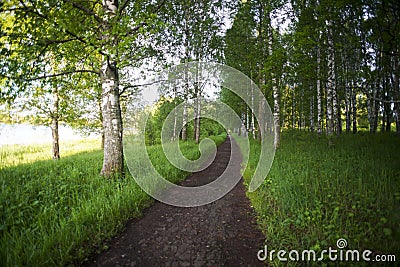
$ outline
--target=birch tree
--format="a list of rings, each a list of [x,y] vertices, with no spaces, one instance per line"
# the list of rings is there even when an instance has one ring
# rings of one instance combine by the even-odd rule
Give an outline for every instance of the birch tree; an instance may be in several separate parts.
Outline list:
[[[1,7],[0,14],[13,18],[13,24],[5,30],[5,46],[1,54],[0,67],[1,76],[7,78],[9,87],[16,88],[17,92],[29,88],[35,80],[47,80],[53,77],[69,76],[75,73],[91,73],[93,81],[100,83],[102,88],[101,101],[104,135],[104,157],[101,175],[110,176],[123,173],[123,162],[122,139],[123,133],[120,100],[122,75],[121,70],[128,67],[136,67],[140,63],[137,59],[145,56],[151,43],[145,40],[158,28],[157,15],[164,1],[132,1],[104,0],[100,3],[76,0],[52,1],[27,1],[9,1]],[[62,72],[53,74],[47,72],[46,67],[49,63],[49,58],[45,55],[48,50],[54,51],[57,59],[67,61],[67,66]]]

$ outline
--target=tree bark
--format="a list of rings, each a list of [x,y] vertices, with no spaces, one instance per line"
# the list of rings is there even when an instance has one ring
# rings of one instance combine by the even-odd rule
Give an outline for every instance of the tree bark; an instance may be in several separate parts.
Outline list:
[[[349,90],[350,90],[347,82],[345,82],[345,107],[346,125],[346,132],[347,134],[350,133],[351,126],[350,109],[350,101]]]
[[[55,161],[56,160],[60,159],[59,144],[59,120],[60,116],[59,111],[59,102],[60,98],[59,94],[58,85],[56,81],[51,83],[52,87],[52,105],[50,109],[51,124],[52,136],[52,157]],[[57,65],[54,57],[51,53],[51,59],[50,59],[52,71],[52,75],[56,73]]]
[[[186,100],[183,104],[183,110],[182,119],[182,123],[183,127],[182,128],[182,132],[181,137],[183,141],[186,141],[187,139],[187,109]]]
[[[177,106],[176,102],[177,98],[177,89],[174,85],[174,103],[173,101],[174,105],[174,121],[173,132],[172,141],[175,141],[177,138],[177,111],[176,106]]]
[[[251,131],[253,139],[256,139],[255,121],[255,116],[253,110],[251,108],[247,107],[248,111],[250,112],[251,118]],[[250,83],[251,89],[251,105],[254,109],[254,88]],[[251,79],[252,81],[252,78]]]
[[[53,106],[51,114],[51,118],[52,142],[52,156],[54,160],[56,160],[60,159],[59,144],[59,97],[57,85],[53,85],[52,93],[53,95]]]
[[[184,88],[184,96],[183,94],[184,100],[183,107],[182,122],[182,126],[181,137],[183,141],[187,141],[187,121],[188,113],[186,101],[188,100],[189,92],[189,81],[188,66],[186,64],[185,69],[185,72],[184,77],[185,81]],[[189,41],[190,29],[188,24],[190,19],[190,13],[187,8],[188,7],[185,7],[184,16],[184,33],[185,39],[184,43],[185,51],[185,64],[189,63],[190,58],[189,45]]]
[[[379,81],[377,81],[377,84],[375,88],[371,87],[372,92],[370,94],[372,94],[372,98],[370,95],[366,96],[368,97],[367,104],[368,117],[370,126],[370,133],[376,133],[377,129],[378,120],[377,111],[378,111],[377,104],[377,100],[376,102],[378,92],[376,88],[380,87],[379,86]]]
[[[197,102],[197,110],[198,116],[196,122],[196,133],[195,140],[196,144],[199,144],[200,140],[200,124],[201,118],[200,120],[201,112],[201,103],[200,98]]]
[[[105,58],[103,61],[101,72],[102,90],[102,113],[103,119],[104,141],[104,153],[103,166],[101,171],[101,175],[108,176],[115,174],[123,174],[123,151],[122,136],[123,132],[118,85],[118,73],[115,64],[111,63]]]
[[[333,135],[334,129],[334,122],[335,118],[334,115],[336,114],[335,109],[334,102],[334,93],[336,85],[335,82],[335,67],[334,50],[334,46],[332,29],[332,25],[331,21],[327,21],[327,25],[328,29],[327,28],[328,47],[327,51],[328,63],[328,68],[327,91],[327,114],[326,118],[327,122],[327,135]]]
[[[397,56],[396,57],[395,55],[393,64],[394,66],[394,70],[392,78],[393,78],[393,82],[394,86],[393,90],[394,90],[395,101],[394,109],[396,114],[395,118],[396,126],[396,132],[399,136],[400,134],[400,85],[400,71],[399,60]],[[396,50],[397,54],[399,53],[399,50]]]
[[[353,134],[356,134],[357,132],[357,104],[356,93],[354,89],[352,87],[351,90],[351,96],[352,114],[352,118]]]
[[[263,100],[264,99],[259,99],[259,101],[258,106],[259,104],[258,112],[259,116],[257,117],[259,118],[258,125],[258,129],[257,138],[258,140],[262,140],[264,136],[264,122],[265,124],[264,117],[265,104]],[[259,70],[259,83],[261,90],[262,93],[263,91],[263,87],[264,81],[262,77],[262,70],[261,72],[262,67],[260,65]]]
[[[59,144],[58,119],[54,117],[53,116],[51,125],[52,124],[51,128],[52,132],[52,151],[53,159],[56,160],[60,159],[59,148]]]
[[[99,114],[99,119],[101,123],[101,126],[102,124],[103,126],[103,121],[102,108],[102,102],[101,95],[99,95],[98,98]],[[101,149],[104,149],[104,138],[105,140],[104,132],[104,127],[102,126],[100,131],[101,139]]]
[[[317,132],[320,136],[322,133],[322,98],[321,91],[320,68],[320,60],[321,62],[320,53],[320,47],[318,44],[317,51]],[[318,41],[319,43],[319,38]]]
[[[119,80],[116,59],[116,52],[112,50],[112,37],[109,32],[111,28],[111,24],[118,8],[118,0],[107,0],[103,2],[103,8],[106,15],[104,19],[105,23],[102,38],[107,45],[108,46],[103,48],[107,55],[103,55],[102,58],[100,73],[100,77],[102,86],[102,108],[104,139],[104,151],[103,166],[100,174],[109,177],[115,175],[122,175],[124,167],[123,150],[123,142],[122,144],[123,131],[119,90]]]
[[[273,94],[274,104],[274,110],[273,114],[274,120],[274,146],[275,148],[279,148],[280,144],[280,99],[279,88],[278,88],[274,70],[273,71],[273,67],[271,70],[271,78]],[[271,19],[269,19],[268,32],[268,49],[270,58],[273,54],[273,33],[271,23]]]
[[[314,117],[314,96],[313,94],[310,98],[310,128],[311,132],[314,132],[315,128]]]
[[[294,129],[295,129],[296,116],[295,114],[296,104],[295,100],[296,102],[295,90],[296,84],[293,85],[292,96],[292,105],[291,110],[292,123],[291,128]]]

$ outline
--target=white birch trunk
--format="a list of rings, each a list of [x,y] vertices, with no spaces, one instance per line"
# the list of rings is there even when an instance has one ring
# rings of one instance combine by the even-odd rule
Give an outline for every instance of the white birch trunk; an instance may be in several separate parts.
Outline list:
[[[182,121],[182,126],[183,124],[182,131],[182,140],[185,141],[187,140],[187,107],[186,100],[183,104],[183,108]]]
[[[105,53],[102,58],[100,73],[102,88],[102,109],[104,138],[104,156],[101,174],[108,177],[115,174],[123,174],[123,151],[122,136],[123,132],[119,92],[119,85],[118,72],[115,51],[114,53],[106,47],[102,47]],[[118,4],[117,0],[103,0],[103,8],[106,15],[104,19],[105,23],[104,28],[105,32],[102,37],[106,44],[113,42],[108,32],[110,28],[110,24],[115,16],[118,8]]]
[[[346,81],[345,86],[345,107],[346,125],[346,133],[350,133],[351,125],[350,108],[350,96],[349,89],[349,85]]]
[[[322,133],[322,102],[321,85],[320,72],[321,74],[320,68],[321,70],[320,63],[321,59],[320,54],[320,46],[318,43],[317,52],[317,132],[320,136]],[[318,41],[320,40],[319,38]]]
[[[249,109],[251,113],[251,131],[253,139],[256,139],[255,122],[255,117],[254,113],[252,109]],[[250,82],[251,90],[251,106],[254,107],[254,88],[251,84]],[[252,74],[251,76],[251,81],[252,79]]]
[[[315,128],[314,119],[314,95],[310,97],[310,128],[311,132],[314,132]]]
[[[185,66],[185,72],[184,77],[185,81],[184,88],[184,92],[183,96],[184,98],[182,120],[182,128],[181,137],[183,141],[187,141],[187,123],[188,117],[187,102],[189,94],[189,83],[188,79],[189,77],[188,70],[188,66]],[[190,17],[190,15],[187,9],[185,7],[184,23],[184,27],[185,39],[184,43],[185,49],[185,63],[188,64],[190,55],[189,52],[189,40],[190,30],[188,24]]]
[[[353,88],[351,88],[351,94],[352,112],[352,118],[353,134],[357,133],[357,109],[356,94]]]
[[[332,28],[332,25],[330,21],[327,21],[327,31],[328,45],[327,54],[328,67],[327,90],[327,110],[326,114],[327,114],[326,118],[327,122],[327,135],[333,135],[334,129],[334,118],[333,114],[334,110],[333,105],[333,100],[336,83],[335,85],[335,71],[334,48]]]
[[[177,112],[176,105],[174,105],[174,121],[173,132],[172,141],[175,141],[177,137]],[[177,89],[174,85],[174,103],[176,103],[177,91]]]
[[[398,102],[395,102],[394,107],[396,115],[395,117],[396,127],[396,132],[399,136],[400,134],[400,86],[400,68],[399,64],[400,64],[398,57],[395,56],[394,59],[393,66],[394,64],[393,79],[395,100]],[[399,50],[396,50],[397,54],[398,54]]]
[[[53,97],[53,105],[51,113],[51,120],[52,140],[52,156],[54,160],[56,160],[60,159],[59,144],[59,97],[57,85],[53,85],[52,93]]]
[[[278,148],[280,144],[280,137],[281,139],[280,132],[280,96],[279,89],[277,84],[276,75],[272,67],[271,76],[272,88],[273,92],[274,106],[273,112],[274,124],[274,144],[275,148]],[[268,50],[269,56],[273,56],[273,30],[271,24],[271,19],[269,19],[268,32]]]

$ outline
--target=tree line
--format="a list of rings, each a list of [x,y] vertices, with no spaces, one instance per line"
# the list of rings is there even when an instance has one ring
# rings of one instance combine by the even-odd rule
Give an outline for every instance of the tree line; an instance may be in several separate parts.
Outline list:
[[[93,1],[67,0],[63,1],[51,0],[34,0],[16,1],[10,0],[1,3],[0,9],[1,29],[0,72],[1,102],[16,103],[27,109],[34,109],[43,114],[43,122],[51,126],[53,134],[53,158],[59,158],[58,147],[58,122],[63,121],[83,127],[100,128],[103,138],[104,159],[101,174],[107,176],[123,173],[123,148],[122,139],[123,133],[122,116],[127,107],[128,100],[135,96],[138,86],[132,78],[131,71],[155,60],[163,66],[168,66],[177,61],[185,62],[194,61],[221,60],[221,44],[223,40],[220,33],[222,22],[221,17],[222,11],[228,4],[213,0],[199,1],[186,0],[169,2],[163,0],[155,1],[121,1],[115,0]],[[201,91],[186,91],[182,97],[199,99]],[[198,142],[200,133],[198,121],[194,126]],[[198,114],[201,108],[198,104],[196,111]],[[182,132],[182,138],[186,140],[186,134]]]
[[[324,0],[235,0],[223,1],[211,0],[147,1],[113,0],[93,1],[69,0],[8,0],[0,3],[0,75],[1,101],[35,111],[35,120],[51,126],[53,134],[53,157],[58,159],[58,123],[62,121],[87,130],[97,129],[103,136],[104,159],[101,174],[108,176],[123,173],[123,117],[140,88],[132,75],[132,70],[157,64],[164,67],[194,61],[215,61],[227,64],[243,72],[261,88],[272,108],[275,126],[275,146],[279,146],[281,128],[299,128],[330,135],[356,131],[365,126],[373,133],[379,130],[390,131],[393,124],[400,135],[399,36],[400,3],[393,0],[328,1]],[[193,117],[199,117],[202,108],[199,99],[205,94],[200,87],[183,86],[183,90],[167,91],[168,97],[160,100],[161,111],[153,117],[152,123],[158,123],[164,112],[186,99],[193,102]],[[227,90],[221,89],[220,98],[229,105],[242,117],[248,132],[255,138],[261,138],[255,115],[238,97]],[[179,138],[187,140],[189,130],[193,132],[193,137],[198,143],[201,133],[200,120],[195,120],[179,133]],[[188,107],[183,107],[184,124],[192,120],[188,116]],[[253,103],[262,111],[264,103]],[[155,137],[147,136],[148,143],[154,142]],[[230,20],[230,28],[226,30]]]
[[[399,43],[400,23],[399,25],[400,5],[397,1],[386,0],[378,1],[361,0],[357,1],[326,1],[322,0],[288,1],[273,0],[267,1],[245,1],[240,2],[232,27],[226,34],[225,60],[227,64],[239,69],[253,79],[263,91],[273,108],[276,133],[280,132],[279,127],[306,129],[329,135],[339,134],[343,131],[356,133],[360,128],[366,128],[372,133],[379,131],[390,131],[394,123],[396,131],[400,135]],[[222,91],[222,98],[240,113],[246,122],[248,132],[256,136],[257,128],[254,123],[254,114],[237,98],[228,91]],[[284,27],[285,20],[290,22]],[[277,136],[276,145],[280,144]]]

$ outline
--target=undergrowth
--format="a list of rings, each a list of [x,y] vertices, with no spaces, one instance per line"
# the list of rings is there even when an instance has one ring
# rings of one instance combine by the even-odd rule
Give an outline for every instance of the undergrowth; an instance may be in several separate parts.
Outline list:
[[[400,154],[400,138],[393,134],[371,134],[343,135],[333,138],[333,145],[329,145],[326,137],[298,131],[283,133],[281,147],[277,149],[274,161],[270,171],[260,188],[248,195],[258,215],[259,225],[265,235],[268,251],[282,249],[287,251],[312,249],[319,252],[330,247],[337,250],[336,241],[340,238],[346,239],[348,245],[345,249],[371,250],[374,254],[394,254],[399,261],[400,237]],[[251,140],[251,153],[247,168],[244,172],[245,184],[249,183],[258,161],[260,146],[257,141]],[[279,266],[284,263],[277,260],[275,254],[275,259],[272,263],[267,259],[269,264]],[[320,264],[324,265],[330,262],[326,257]],[[297,265],[297,262],[289,262],[283,264]]]
[[[0,147],[0,185],[1,189],[0,202],[0,266],[57,266],[71,264],[80,264],[92,251],[103,249],[103,241],[113,236],[120,231],[129,218],[140,216],[142,210],[152,204],[152,199],[140,189],[131,175],[127,172],[123,179],[110,180],[99,175],[102,164],[103,155],[98,141],[87,141],[83,142],[61,144],[62,158],[56,162],[50,159],[50,146],[6,146]],[[148,147],[149,154],[158,170],[171,181],[176,182],[183,179],[188,174],[173,167],[163,155],[160,145]],[[198,158],[200,154],[198,147],[193,141],[181,145],[182,153],[190,159]],[[226,135],[212,137],[218,145],[225,141]]]

